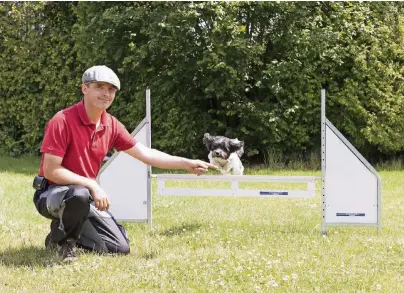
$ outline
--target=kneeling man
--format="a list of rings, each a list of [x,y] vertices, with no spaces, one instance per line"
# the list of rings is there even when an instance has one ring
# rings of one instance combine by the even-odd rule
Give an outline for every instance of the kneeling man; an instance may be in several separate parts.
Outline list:
[[[105,111],[113,101],[117,92],[120,88],[120,81],[114,72],[106,66],[93,66],[83,73],[81,89],[84,96],[82,100],[76,104],[57,113],[47,124],[41,150],[42,156],[39,174],[35,177],[34,184],[36,191],[34,195],[34,202],[38,211],[42,216],[51,219],[51,229],[45,240],[45,246],[49,248],[59,248],[59,253],[64,261],[73,261],[77,259],[76,246],[97,252],[118,253],[126,254],[130,251],[128,238],[122,226],[118,224],[108,210],[110,205],[109,198],[95,180],[104,158],[110,149],[114,148],[118,151],[123,151],[146,164],[167,169],[183,169],[198,175],[203,174],[209,167],[217,168],[209,163],[170,155],[147,147],[136,141],[119,121]]]

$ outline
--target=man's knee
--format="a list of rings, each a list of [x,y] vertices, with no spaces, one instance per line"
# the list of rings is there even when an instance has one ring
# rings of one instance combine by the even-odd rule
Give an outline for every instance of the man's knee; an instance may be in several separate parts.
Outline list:
[[[89,189],[83,186],[75,185],[71,186],[69,186],[69,190],[68,190],[64,199],[65,201],[66,207],[65,212],[72,209],[78,212],[82,211],[85,215],[87,215],[89,210],[89,206],[91,201],[91,195]]]
[[[130,247],[128,243],[129,242],[123,241],[117,245],[107,245],[108,251],[110,253],[125,254],[129,254],[130,252]]]
[[[88,188],[80,185],[71,185],[73,186],[69,186],[69,189],[65,197],[65,200],[67,200],[74,197],[77,200],[87,204],[90,203],[91,194]]]
[[[121,245],[119,253],[124,254],[129,254],[130,252],[130,247],[128,243],[126,241],[125,243]]]

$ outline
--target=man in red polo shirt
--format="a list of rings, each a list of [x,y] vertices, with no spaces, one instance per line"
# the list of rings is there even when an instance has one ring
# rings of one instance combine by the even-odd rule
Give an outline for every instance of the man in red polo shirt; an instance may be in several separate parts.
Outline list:
[[[76,245],[92,251],[114,253],[129,253],[129,244],[123,227],[119,225],[108,211],[110,203],[106,194],[95,180],[103,160],[109,150],[113,148],[119,151],[123,151],[146,164],[167,169],[183,169],[198,175],[203,174],[209,168],[217,168],[209,163],[170,155],[147,147],[136,141],[119,121],[105,111],[113,102],[116,93],[120,88],[120,80],[111,69],[105,66],[94,66],[84,71],[81,88],[84,96],[80,102],[66,109],[59,111],[47,124],[41,149],[42,157],[39,174],[34,181],[37,190],[34,195],[34,203],[39,213],[43,216],[52,220],[50,233],[46,237],[45,244],[47,248],[60,247],[59,253],[64,261],[73,261],[77,260]]]

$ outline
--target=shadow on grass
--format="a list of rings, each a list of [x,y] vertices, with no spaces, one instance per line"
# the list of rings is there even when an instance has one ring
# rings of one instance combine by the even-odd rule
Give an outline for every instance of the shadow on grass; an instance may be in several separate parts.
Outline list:
[[[201,227],[201,224],[197,223],[182,223],[181,225],[177,226],[170,227],[160,232],[158,232],[159,235],[164,236],[170,237],[178,235],[180,235],[197,230]]]
[[[11,248],[0,252],[0,264],[7,266],[14,267],[22,266],[29,267],[49,267],[58,264],[60,264],[60,260],[57,254],[56,250],[50,250],[33,246],[29,247]]]

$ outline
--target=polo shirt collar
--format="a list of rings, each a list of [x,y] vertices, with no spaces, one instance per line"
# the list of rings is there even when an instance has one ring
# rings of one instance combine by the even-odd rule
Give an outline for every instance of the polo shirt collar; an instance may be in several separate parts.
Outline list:
[[[94,123],[90,121],[86,112],[84,104],[84,99],[77,104],[78,112],[79,116],[81,120],[84,125],[94,125]],[[108,116],[105,110],[104,110],[101,117],[100,124],[100,125],[105,126],[110,126]]]

